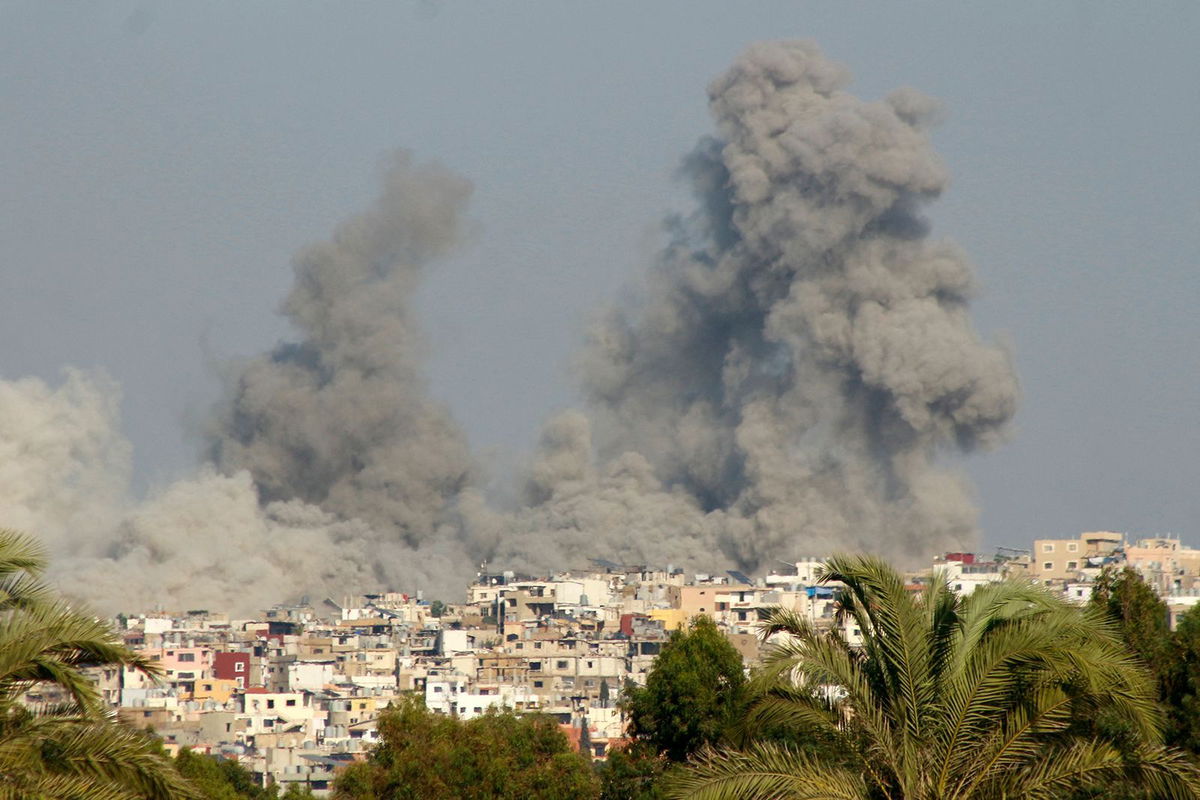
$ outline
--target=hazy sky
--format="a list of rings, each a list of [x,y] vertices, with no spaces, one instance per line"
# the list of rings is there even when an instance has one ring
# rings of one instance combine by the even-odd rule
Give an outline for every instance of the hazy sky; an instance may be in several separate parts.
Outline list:
[[[1200,9],[1190,1],[1145,8],[1115,3],[1000,4],[639,3],[45,3],[0,2],[0,377],[57,377],[63,364],[104,369],[124,385],[124,419],[141,487],[155,487],[192,469],[198,445],[193,431],[219,393],[218,366],[229,357],[262,351],[288,333],[275,311],[292,279],[290,256],[373,199],[382,158],[397,146],[443,163],[474,181],[474,244],[432,274],[420,302],[429,342],[431,382],[499,473],[533,443],[541,420],[574,400],[569,362],[590,314],[630,283],[654,251],[663,214],[687,208],[688,198],[673,176],[681,158],[711,127],[704,88],[750,41],[809,37],[855,73],[854,93],[870,98],[909,84],[943,100],[947,117],[934,139],[953,176],[952,190],[929,209],[935,233],[955,239],[972,255],[982,285],[974,316],[982,332],[1011,342],[1024,392],[1012,443],[966,462],[978,488],[988,543],[1026,545],[1035,536],[1107,528],[1145,534],[1172,532],[1200,544],[1200,83]]]

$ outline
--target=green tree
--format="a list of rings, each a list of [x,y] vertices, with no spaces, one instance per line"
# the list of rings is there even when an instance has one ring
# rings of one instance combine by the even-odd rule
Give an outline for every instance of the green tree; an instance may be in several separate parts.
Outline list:
[[[255,783],[252,773],[235,760],[222,758],[196,753],[187,748],[182,748],[175,759],[175,765],[180,774],[186,778],[204,800],[274,800],[278,795],[276,787],[262,788]]]
[[[335,797],[347,800],[440,800],[451,797],[472,800],[584,800],[599,797],[599,783],[588,759],[573,751],[555,722],[548,717],[493,712],[466,722],[430,713],[415,695],[381,715],[378,723],[381,742],[367,762],[350,767],[335,781]]]
[[[627,685],[622,703],[629,718],[629,733],[635,739],[648,745],[653,753],[663,753],[670,761],[682,762],[704,745],[715,743],[723,738],[741,711],[745,679],[742,657],[707,616],[698,616],[692,620],[688,630],[674,631],[653,664],[644,687]]]
[[[1184,615],[1175,632],[1171,632],[1169,610],[1166,604],[1135,570],[1127,567],[1122,569],[1105,568],[1095,581],[1089,607],[1107,617],[1118,630],[1119,634],[1153,675],[1159,699],[1166,712],[1165,742],[1170,745],[1200,753],[1200,706],[1196,699],[1200,678],[1200,610]]]
[[[47,563],[43,550],[30,536],[0,529],[0,798],[169,798],[194,796],[149,735],[118,723],[83,670],[90,666],[127,667],[157,675],[155,665],[124,646],[108,624],[66,605],[39,579]],[[37,685],[56,691],[62,695],[61,701],[29,709],[22,702],[25,694]]]
[[[979,588],[966,598],[957,597],[939,577],[917,596],[909,592],[901,576],[877,558],[841,556],[829,561],[822,580],[841,583],[840,613],[862,631],[863,646],[853,648],[835,628],[821,632],[796,613],[775,609],[764,619],[763,637],[777,637],[764,671],[756,679],[758,694],[746,724],[815,732],[838,743],[839,758],[820,757],[772,739],[754,739],[741,749],[707,749],[671,783],[672,796],[704,799],[805,797],[908,800],[998,800],[1002,798],[1057,798],[1120,778],[1136,782],[1149,796],[1200,797],[1198,770],[1182,753],[1161,748],[1155,688],[1104,617],[1072,607],[1038,586],[1008,581]],[[1073,725],[1077,718],[1102,708],[1121,723],[1127,738],[1116,741]]]
[[[1172,637],[1172,663],[1167,672],[1169,677],[1163,699],[1171,721],[1167,734],[1168,742],[1196,754],[1200,752],[1200,605],[1194,605],[1178,619],[1176,630]]]
[[[601,800],[663,800],[666,796],[663,778],[671,763],[663,756],[653,750],[647,743],[635,741],[626,747],[609,750],[607,758],[601,769]]]
[[[1171,671],[1176,659],[1170,626],[1169,610],[1164,602],[1136,571],[1128,567],[1118,570],[1110,567],[1103,569],[1094,581],[1089,607],[1105,615],[1117,628],[1122,639],[1145,664],[1163,688],[1171,682]]]

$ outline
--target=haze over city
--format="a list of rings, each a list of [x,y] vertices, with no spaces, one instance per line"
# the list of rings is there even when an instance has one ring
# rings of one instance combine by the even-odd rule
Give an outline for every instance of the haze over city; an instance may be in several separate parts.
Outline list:
[[[104,556],[143,570],[169,563],[172,592],[220,593],[263,566],[204,557],[232,530],[275,545],[261,559],[287,562],[271,592],[308,567],[338,581],[436,583],[447,564],[484,550],[515,561],[623,554],[621,538],[571,540],[562,517],[672,532],[639,555],[682,563],[721,549],[731,562],[760,564],[840,541],[896,557],[912,546],[1011,545],[1098,528],[1195,538],[1200,438],[1193,420],[1200,388],[1197,255],[1200,250],[1200,89],[1193,78],[1197,13],[1186,5],[1152,20],[1116,5],[966,10],[945,3],[913,11],[766,4],[749,9],[703,3],[595,7],[402,4],[366,17],[335,7],[26,4],[5,7],[0,96],[13,113],[0,120],[0,238],[7,254],[0,359],[9,451],[5,523],[49,536],[57,554],[77,556],[64,581]],[[803,200],[784,215],[809,221],[779,248],[797,257],[919,264],[896,286],[821,283],[812,303],[849,294],[934,297],[947,313],[916,325],[952,355],[921,373],[921,413],[896,400],[912,436],[881,435],[873,402],[847,389],[846,375],[872,374],[858,355],[845,374],[798,364],[825,340],[813,305],[788,304],[802,292],[749,291],[755,300],[682,313],[681,251],[728,257],[711,175],[733,175],[740,241],[769,241],[721,262],[751,285],[779,238],[770,186],[801,171],[868,201],[856,206]],[[839,120],[821,129],[852,143],[851,173],[831,146],[761,176],[739,173],[739,154],[704,144],[712,135],[766,161],[745,96],[767,74],[781,108]],[[890,471],[832,491],[809,479],[774,487],[770,447],[795,457],[791,442],[748,433],[749,416],[767,430],[789,430],[845,476],[884,452]],[[882,254],[840,244],[839,224],[883,238]],[[716,375],[735,421],[702,404]],[[341,385],[339,402],[295,400],[309,386]],[[742,357],[746,369],[717,370],[703,358],[715,329],[724,367]],[[97,580],[101,600],[128,589],[121,572]],[[587,487],[567,506],[553,501],[564,480]],[[346,555],[347,568],[308,565],[296,552],[310,547],[316,562]],[[278,454],[298,441],[309,458],[294,470]],[[877,381],[911,387],[883,357]],[[300,502],[258,517],[251,500]],[[230,517],[203,520],[215,497],[227,499]],[[342,453],[338,432],[377,454]],[[423,488],[394,494],[406,467]],[[862,175],[888,183],[883,195],[857,187]],[[415,559],[422,562],[391,573],[377,561]],[[366,290],[344,293],[343,276],[362,276]],[[871,525],[911,513],[878,538]],[[691,334],[660,322],[678,316],[696,326]],[[361,404],[341,425],[327,412]],[[282,434],[261,420],[301,421]],[[863,414],[826,415],[863,401]],[[640,447],[646,464],[619,460]]]

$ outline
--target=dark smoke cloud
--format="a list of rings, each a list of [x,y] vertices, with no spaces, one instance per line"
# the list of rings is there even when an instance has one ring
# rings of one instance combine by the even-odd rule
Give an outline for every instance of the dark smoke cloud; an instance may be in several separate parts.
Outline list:
[[[239,366],[209,433],[211,465],[138,505],[127,502],[127,477],[109,465],[128,462],[128,445],[116,429],[116,388],[74,372],[58,391],[36,381],[0,383],[0,405],[8,411],[0,437],[14,480],[0,487],[0,510],[74,555],[61,570],[104,608],[179,603],[242,610],[299,595],[390,588],[456,596],[480,559],[508,567],[547,571],[585,564],[588,557],[699,569],[760,566],[774,558],[855,548],[911,559],[977,542],[976,512],[966,480],[938,459],[1000,442],[1016,407],[1017,385],[1007,352],[979,340],[967,316],[973,281],[969,262],[954,244],[930,238],[922,208],[945,188],[947,177],[928,140],[937,105],[911,89],[868,103],[844,92],[849,75],[808,43],[754,45],[709,89],[716,130],[684,162],[699,203],[691,216],[670,221],[668,246],[647,272],[638,302],[611,308],[593,328],[577,363],[587,411],[568,411],[549,421],[527,468],[519,507],[500,511],[483,501],[464,434],[424,387],[424,346],[413,316],[412,297],[423,272],[461,239],[469,183],[441,168],[396,157],[377,203],[295,259],[295,284],[283,307],[297,338]]]
[[[212,459],[225,472],[248,469],[264,501],[300,499],[346,518],[357,518],[391,532],[414,548],[432,537],[445,518],[446,505],[470,484],[473,467],[466,440],[444,407],[428,398],[422,368],[425,352],[410,303],[426,265],[455,246],[462,232],[461,215],[471,190],[469,182],[437,166],[415,166],[407,154],[400,154],[385,175],[383,192],[372,209],[340,225],[332,240],[306,249],[295,261],[296,282],[282,309],[303,337],[245,365],[237,380],[228,408],[218,416],[211,431]]]
[[[936,465],[939,452],[996,443],[1016,409],[1017,386],[1010,360],[1002,349],[980,343],[966,314],[973,276],[964,255],[951,243],[929,239],[920,208],[944,189],[948,174],[932,152],[927,133],[937,105],[913,90],[899,90],[880,102],[864,102],[843,91],[849,75],[808,43],[756,44],[709,88],[718,136],[701,143],[684,165],[700,200],[697,214],[672,225],[673,242],[650,273],[637,306],[613,309],[595,328],[580,363],[584,387],[595,416],[602,457],[620,460],[635,452],[648,461],[660,492],[684,493],[705,515],[725,555],[745,568],[805,551],[856,548],[910,556],[976,542],[976,511],[962,476]],[[669,524],[650,533],[659,548],[682,552],[696,540]],[[534,481],[542,498],[554,484],[543,464]]]

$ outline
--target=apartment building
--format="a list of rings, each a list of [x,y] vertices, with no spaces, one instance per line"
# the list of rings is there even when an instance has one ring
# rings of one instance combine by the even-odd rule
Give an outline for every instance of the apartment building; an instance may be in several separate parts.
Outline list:
[[[1099,562],[1112,555],[1123,545],[1124,534],[1108,531],[1084,532],[1075,538],[1063,539],[1036,539],[1034,544],[1030,567],[1030,578],[1039,583],[1075,581],[1083,570],[1099,566]]]

